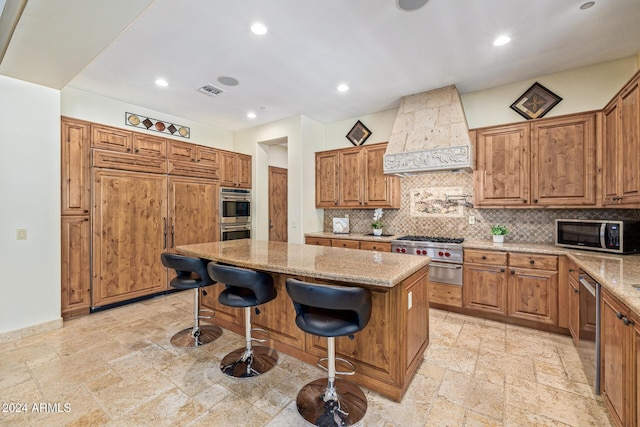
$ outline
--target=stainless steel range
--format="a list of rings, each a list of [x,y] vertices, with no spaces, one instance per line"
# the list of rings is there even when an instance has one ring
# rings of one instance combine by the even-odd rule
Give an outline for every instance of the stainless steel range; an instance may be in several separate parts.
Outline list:
[[[407,235],[399,238],[391,242],[392,252],[406,254],[429,256],[431,259],[429,271],[429,281],[462,286],[463,280],[462,272],[463,254],[462,243],[464,238],[455,238]]]

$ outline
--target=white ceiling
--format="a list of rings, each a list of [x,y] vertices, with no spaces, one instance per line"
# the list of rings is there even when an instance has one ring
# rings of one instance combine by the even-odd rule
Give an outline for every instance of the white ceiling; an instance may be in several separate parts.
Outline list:
[[[0,68],[0,73],[60,88],[65,85],[233,131],[300,114],[324,123],[342,120],[395,107],[402,96],[452,84],[465,93],[640,53],[640,0],[596,0],[596,6],[584,11],[578,7],[587,0],[430,0],[425,7],[411,13],[398,10],[394,0],[185,0],[178,2],[170,0],[67,0],[63,1],[29,0],[25,13],[30,10],[29,19],[22,18]],[[228,90],[213,98],[199,93],[195,89],[209,83]],[[253,35],[248,29],[256,20],[265,23],[270,31],[264,36]],[[492,46],[493,38],[504,33],[511,35],[512,43],[498,48]],[[218,76],[231,76],[239,80],[239,86],[229,87],[217,83]],[[170,82],[167,88],[157,87],[153,81],[160,76]],[[335,87],[345,81],[352,90],[340,94]],[[258,115],[252,120],[245,115],[252,110]],[[55,48],[60,33],[63,46]],[[139,16],[127,29],[124,24]]]

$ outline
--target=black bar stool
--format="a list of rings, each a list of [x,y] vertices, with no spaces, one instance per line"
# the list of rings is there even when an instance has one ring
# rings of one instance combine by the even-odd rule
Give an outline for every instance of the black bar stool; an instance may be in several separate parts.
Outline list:
[[[328,357],[320,359],[318,366],[328,371],[328,379],[319,379],[305,385],[298,394],[296,400],[298,411],[305,420],[317,426],[350,426],[360,421],[365,415],[367,408],[367,400],[362,390],[350,381],[335,378],[335,374],[352,375],[356,372],[337,372],[335,365],[336,359],[353,367],[349,361],[335,357],[335,336],[348,336],[353,340],[353,334],[363,329],[367,324],[371,315],[371,293],[364,288],[313,284],[290,278],[286,281],[287,292],[292,300],[296,313],[296,325],[302,330],[310,334],[327,337]],[[320,362],[327,360],[326,369]]]
[[[161,253],[161,260],[164,266],[176,270],[177,276],[171,280],[170,286],[177,289],[194,289],[194,326],[183,330],[175,334],[170,340],[172,345],[179,347],[195,347],[209,343],[217,339],[222,333],[222,328],[212,325],[200,325],[198,321],[202,318],[210,318],[213,316],[201,316],[199,308],[199,289],[216,283],[208,276],[207,265],[208,261],[197,258],[189,257],[171,253]],[[202,311],[211,311],[204,308]]]
[[[227,375],[239,378],[253,377],[269,371],[276,365],[278,358],[277,350],[263,346],[252,346],[252,341],[263,343],[268,340],[268,331],[257,328],[251,328],[251,308],[255,309],[256,315],[260,313],[257,306],[273,300],[278,295],[273,283],[273,279],[269,274],[248,269],[218,264],[211,262],[208,266],[208,272],[210,277],[217,282],[225,284],[226,289],[220,293],[218,299],[221,304],[233,307],[243,307],[245,319],[245,338],[246,344],[245,348],[236,349],[224,357],[221,362],[221,371]],[[267,339],[256,339],[251,336],[252,331],[259,331],[267,335]]]

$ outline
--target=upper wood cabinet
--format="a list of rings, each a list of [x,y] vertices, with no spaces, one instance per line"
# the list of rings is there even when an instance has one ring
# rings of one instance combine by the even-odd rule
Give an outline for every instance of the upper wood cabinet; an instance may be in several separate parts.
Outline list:
[[[604,109],[604,118],[603,183],[603,204],[608,205],[616,204],[637,207],[640,203],[640,73],[638,73]]]
[[[383,174],[383,157],[386,150],[387,142],[363,147],[357,147],[316,153],[316,208],[400,208],[400,181],[398,177]]]
[[[515,125],[481,129],[476,131],[476,155],[477,167],[474,172],[475,198],[475,206],[482,206],[527,205],[529,201],[530,146],[529,142],[530,134],[528,124]]]
[[[88,215],[90,210],[90,156],[90,123],[63,117],[61,123],[61,211],[61,215]]]
[[[596,113],[584,113],[548,119],[542,119],[527,123],[480,129],[476,130],[476,145],[477,167],[474,173],[476,205],[480,207],[537,207],[592,206],[596,204]]]
[[[168,174],[175,175],[197,177],[217,180],[220,178],[219,173],[219,150],[212,148],[184,142],[168,140]]]
[[[224,151],[219,151],[221,160],[221,179],[220,186],[225,187],[252,188],[252,181],[251,176],[252,170],[251,166],[252,160],[251,156],[242,154]]]
[[[167,140],[160,137],[142,134],[91,123],[92,137],[91,145],[92,149],[92,166],[96,167],[155,173],[167,173]]]

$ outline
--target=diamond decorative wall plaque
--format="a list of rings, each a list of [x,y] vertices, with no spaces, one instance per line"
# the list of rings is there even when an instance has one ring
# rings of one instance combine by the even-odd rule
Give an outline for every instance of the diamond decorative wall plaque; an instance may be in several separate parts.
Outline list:
[[[186,138],[190,138],[190,131],[189,127],[179,125],[131,113],[127,112],[125,115],[125,124],[131,126],[144,129]]]
[[[552,92],[537,82],[536,82],[515,101],[510,107],[519,114],[527,119],[532,119],[541,118],[557,104],[563,99]]]

